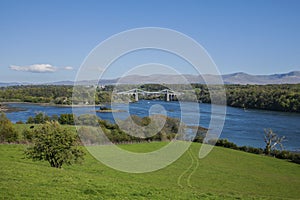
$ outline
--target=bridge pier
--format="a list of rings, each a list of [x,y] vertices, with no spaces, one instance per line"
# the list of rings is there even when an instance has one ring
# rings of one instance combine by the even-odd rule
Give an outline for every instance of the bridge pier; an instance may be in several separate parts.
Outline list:
[[[174,101],[176,96],[174,93],[170,93],[167,91],[165,95],[165,101]]]
[[[168,93],[166,93],[165,97],[165,101],[170,101],[170,97]]]
[[[135,97],[135,102],[139,101],[138,94],[138,92],[134,93],[133,92],[134,99]]]
[[[174,94],[170,94],[170,100],[173,101],[174,101],[175,95]]]

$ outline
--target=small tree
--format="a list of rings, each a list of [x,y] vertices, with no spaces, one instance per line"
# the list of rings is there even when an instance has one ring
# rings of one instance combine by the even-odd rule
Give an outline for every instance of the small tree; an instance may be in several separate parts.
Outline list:
[[[282,142],[284,141],[285,137],[285,136],[280,137],[271,130],[273,129],[265,129],[264,132],[264,141],[266,145],[265,148],[265,154],[270,155],[272,150],[275,150],[278,145],[283,149],[283,145]]]
[[[23,130],[22,133],[23,137],[26,142],[32,142],[34,134],[34,133],[31,129],[27,128]],[[34,128],[34,126],[32,126],[30,127]]]
[[[18,137],[18,135],[16,131],[13,126],[12,122],[8,119],[4,113],[1,113],[0,118],[0,142],[13,142],[17,141]]]
[[[50,163],[51,167],[60,168],[64,164],[70,165],[79,161],[83,160],[84,153],[79,147],[79,143],[77,135],[72,132],[68,129],[61,127],[58,122],[54,121],[52,122],[46,122],[45,124],[41,125],[34,129],[33,140],[33,145],[28,148],[25,152],[28,157],[34,160],[44,160]]]
[[[27,120],[27,122],[25,123],[30,124],[34,124],[34,120],[33,117],[30,116]]]

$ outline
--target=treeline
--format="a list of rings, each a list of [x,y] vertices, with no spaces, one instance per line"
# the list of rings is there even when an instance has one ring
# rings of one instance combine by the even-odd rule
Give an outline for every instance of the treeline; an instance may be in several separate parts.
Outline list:
[[[225,85],[224,87],[226,92],[227,104],[228,106],[237,107],[248,109],[259,109],[292,112],[300,112],[300,84],[283,84],[279,85]],[[183,93],[178,99],[182,101],[195,101],[205,103],[211,103],[210,92],[207,86],[202,84],[183,85],[183,84],[164,85],[156,84],[145,84],[138,86],[134,85],[106,86],[105,87],[83,86],[77,87],[73,99],[73,104],[98,104],[111,102],[113,91],[126,91],[137,87],[146,91],[159,91],[168,88]],[[0,88],[0,101],[14,101],[38,103],[48,103],[72,105],[72,100],[73,86],[40,85],[41,86],[18,86],[4,87]],[[163,99],[164,95],[154,96],[139,95],[139,99]],[[215,85],[217,86],[212,86],[215,94],[222,91],[222,87]]]
[[[279,111],[296,112],[300,112],[300,84],[290,85],[292,84],[284,84],[282,85],[266,85],[262,86],[252,85],[248,85],[244,86],[240,85],[227,85],[226,88],[227,101],[227,105],[235,107],[249,108],[256,109],[261,109]]]
[[[71,105],[73,100],[74,104],[94,104],[106,103],[111,101],[111,97],[114,86],[106,86],[103,88],[99,86],[98,87],[90,86],[78,86],[75,92],[78,93],[73,96],[73,86],[63,85],[25,85],[23,86],[18,86],[0,87],[0,102],[17,102],[40,103],[48,103],[60,105]]]
[[[17,86],[1,87],[0,90],[0,101],[6,102],[9,101],[19,102],[42,103],[52,103],[50,102],[57,104],[71,104],[72,90],[73,92],[73,86],[67,86],[47,85],[30,85],[26,86]]]

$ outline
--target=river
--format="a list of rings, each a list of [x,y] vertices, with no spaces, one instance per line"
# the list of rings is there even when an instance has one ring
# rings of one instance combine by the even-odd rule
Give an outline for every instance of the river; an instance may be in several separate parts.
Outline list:
[[[300,113],[291,113],[270,111],[258,110],[246,110],[238,108],[227,107],[225,118],[225,122],[221,136],[221,138],[226,138],[230,141],[235,143],[240,146],[246,145],[256,147],[264,147],[263,134],[265,128],[270,128],[280,136],[285,136],[286,140],[283,144],[287,150],[300,151]],[[142,100],[138,102],[129,104],[129,112],[109,113],[96,113],[100,118],[114,122],[114,118],[124,119],[129,116],[129,114],[143,117],[149,115],[149,109],[155,105],[159,105],[156,110],[156,114],[160,109],[163,114],[164,109],[168,116],[177,118],[181,118],[182,113],[181,111],[182,105],[177,102],[151,101]],[[34,115],[39,112],[43,112],[50,116],[55,114],[72,113],[72,107],[67,107],[45,106],[35,104],[15,103],[11,103],[10,106],[25,109],[25,111],[7,113],[7,117],[13,122],[20,121],[26,122],[27,118]],[[198,113],[196,108],[199,106],[200,114],[200,126],[208,127],[211,117],[219,117],[221,116],[211,114],[211,104],[201,104],[189,102],[184,103],[184,115],[189,117],[184,117],[185,121],[184,122],[189,125],[196,125],[192,119],[197,117]],[[92,113],[93,107],[74,107],[76,113]],[[126,110],[126,104],[114,104],[113,109]]]

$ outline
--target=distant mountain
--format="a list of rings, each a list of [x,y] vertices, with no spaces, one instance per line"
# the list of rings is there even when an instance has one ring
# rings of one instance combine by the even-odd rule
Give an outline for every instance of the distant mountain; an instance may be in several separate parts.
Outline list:
[[[80,81],[76,84],[85,85],[93,85],[97,84],[102,85],[124,84],[144,84],[149,83],[170,84],[174,84],[195,83],[206,84],[206,82],[212,84],[217,83],[218,77],[217,75],[204,74],[204,76],[187,74],[188,75],[174,75],[158,74],[154,74],[149,76],[131,75],[119,78],[113,79],[103,79],[98,82],[97,80],[90,80]],[[293,71],[288,73],[267,75],[252,75],[245,73],[241,72],[223,75],[222,74],[222,78],[225,84],[243,84],[241,85],[250,84],[264,85],[267,84],[293,84],[300,83],[300,71]],[[9,83],[0,83],[0,87],[3,87],[17,85],[37,85],[33,83],[28,83],[13,82]],[[75,83],[72,81],[58,81],[60,82],[45,83],[45,85],[72,85]]]
[[[10,82],[6,83],[4,82],[0,82],[0,87],[14,86],[19,85],[28,85],[31,83],[25,82]]]
[[[48,85],[72,85],[75,83],[72,81],[60,81],[56,82],[46,83]]]
[[[291,72],[282,74],[262,75],[252,75],[240,72],[241,73],[237,73],[225,75],[222,76],[225,84],[262,84],[260,85],[269,84],[291,84],[300,83],[300,71],[295,71]]]
[[[202,76],[198,75],[161,75],[155,74],[148,76],[132,75],[124,77],[118,79],[118,83],[123,84],[132,84],[155,83],[160,83],[160,84],[164,83],[168,84],[177,83],[181,84],[188,83],[202,83],[200,84],[210,83],[211,84],[218,83],[218,75],[212,75],[206,74]],[[252,75],[242,72],[224,75],[222,77],[224,84],[257,84],[261,85],[270,84],[291,84],[300,83],[300,71],[295,71],[283,74],[263,75]]]

